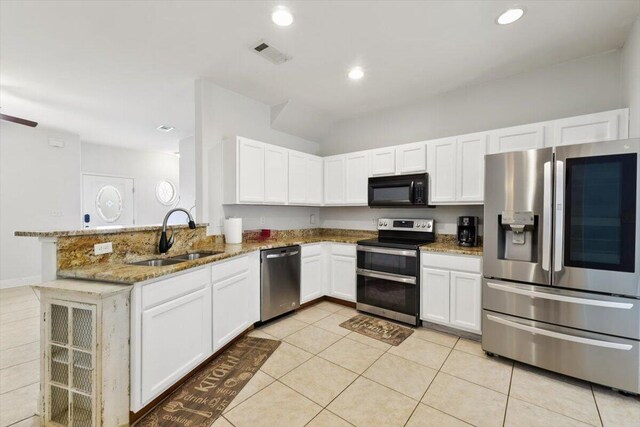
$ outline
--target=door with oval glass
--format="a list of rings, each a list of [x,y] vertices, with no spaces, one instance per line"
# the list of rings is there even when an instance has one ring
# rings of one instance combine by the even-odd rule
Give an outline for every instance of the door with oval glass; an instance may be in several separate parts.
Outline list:
[[[87,174],[83,174],[83,181],[82,185],[83,189],[82,223],[84,228],[104,226],[130,226],[135,224],[134,213],[134,178],[117,177]]]

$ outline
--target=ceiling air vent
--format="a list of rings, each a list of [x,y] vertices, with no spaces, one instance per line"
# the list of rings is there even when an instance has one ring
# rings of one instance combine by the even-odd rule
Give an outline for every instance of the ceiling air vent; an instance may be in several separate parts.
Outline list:
[[[274,47],[266,43],[262,42],[252,49],[259,55],[272,63],[277,64],[281,64],[291,59],[290,57],[278,50]]]

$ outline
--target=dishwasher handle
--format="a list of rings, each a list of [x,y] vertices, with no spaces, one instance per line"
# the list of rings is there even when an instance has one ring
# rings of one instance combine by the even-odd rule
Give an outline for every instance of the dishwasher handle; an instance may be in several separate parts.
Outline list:
[[[300,252],[298,251],[294,251],[292,252],[286,252],[278,254],[268,254],[266,257],[267,259],[278,258],[288,257],[297,255]]]

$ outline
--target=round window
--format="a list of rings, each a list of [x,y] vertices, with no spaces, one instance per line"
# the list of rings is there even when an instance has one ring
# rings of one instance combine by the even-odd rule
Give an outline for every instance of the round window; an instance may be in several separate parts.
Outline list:
[[[96,198],[96,210],[102,219],[107,222],[114,222],[118,220],[122,213],[122,197],[118,189],[111,185],[104,185],[98,192]]]
[[[177,191],[175,185],[170,181],[166,180],[158,183],[156,187],[156,194],[157,200],[161,203],[165,205],[170,205],[174,203],[176,199],[177,195]]]

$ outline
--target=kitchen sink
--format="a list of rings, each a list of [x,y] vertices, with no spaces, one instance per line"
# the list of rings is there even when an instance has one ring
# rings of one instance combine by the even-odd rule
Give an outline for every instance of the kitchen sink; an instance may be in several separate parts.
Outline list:
[[[223,253],[224,252],[218,251],[201,251],[203,252],[198,252],[190,253],[172,257],[169,259],[174,260],[179,260],[183,261],[194,260]]]
[[[154,267],[158,267],[172,265],[184,262],[187,260],[185,259],[150,259],[152,260],[147,260],[131,263],[128,264],[132,265],[149,266]]]

